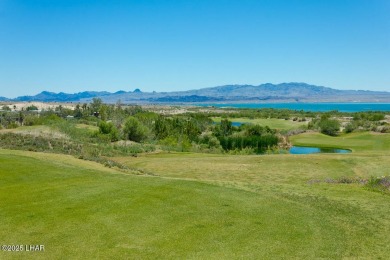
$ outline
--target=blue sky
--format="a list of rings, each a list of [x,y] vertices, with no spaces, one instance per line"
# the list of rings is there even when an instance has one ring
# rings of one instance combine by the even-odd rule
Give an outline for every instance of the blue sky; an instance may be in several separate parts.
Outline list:
[[[341,89],[390,90],[390,0],[240,0],[144,1],[20,0],[0,0],[0,96],[11,97],[36,94],[44,90],[70,93],[88,90],[109,91],[140,89],[144,91],[166,91],[194,89],[229,84],[251,84],[291,82],[303,82]]]

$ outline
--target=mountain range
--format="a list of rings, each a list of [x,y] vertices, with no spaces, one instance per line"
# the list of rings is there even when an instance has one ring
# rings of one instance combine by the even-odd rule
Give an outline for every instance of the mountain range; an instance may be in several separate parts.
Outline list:
[[[8,99],[0,96],[0,101],[31,101],[54,102],[88,102],[95,98],[100,98],[107,103],[114,103],[120,100],[124,103],[195,103],[199,102],[208,103],[226,103],[249,102],[254,103],[259,102],[382,102],[386,103],[390,102],[390,92],[378,91],[350,90],[339,90],[331,88],[303,83],[287,83],[275,84],[267,83],[256,86],[252,85],[227,85],[215,87],[184,91],[166,92],[143,92],[138,89],[131,91],[118,91],[114,93],[103,91],[88,91],[70,94],[61,92],[59,93],[44,91],[34,96],[21,96],[14,99]]]

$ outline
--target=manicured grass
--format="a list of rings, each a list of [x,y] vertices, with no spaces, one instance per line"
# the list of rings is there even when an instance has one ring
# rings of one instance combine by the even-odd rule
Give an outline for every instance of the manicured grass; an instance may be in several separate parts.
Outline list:
[[[305,133],[290,137],[290,141],[295,145],[304,146],[333,147],[338,148],[344,148],[351,149],[356,152],[385,153],[390,153],[390,134],[383,134],[366,132],[362,132],[347,134],[343,134],[337,137],[333,137],[322,134],[315,132],[310,133]]]
[[[195,182],[146,177],[139,177],[117,174],[110,170],[96,170],[98,166],[68,158],[56,163],[48,154],[46,158],[29,155],[30,153],[1,151],[0,160],[0,173],[2,185],[0,189],[1,212],[0,217],[0,235],[2,244],[45,244],[45,252],[1,252],[1,259],[8,258],[33,256],[39,258],[60,258],[61,256],[83,258],[222,258],[247,257],[253,258],[296,257],[335,257],[349,251],[345,238],[347,227],[334,225],[331,217],[327,217],[324,211],[306,211],[311,207],[302,203],[292,203],[286,198],[243,191]]]
[[[286,130],[296,129],[303,126],[307,125],[307,122],[299,122],[290,120],[278,119],[274,118],[264,119],[259,118],[255,119],[245,118],[229,118],[227,119],[233,122],[247,123],[256,124],[263,126],[268,126],[273,129]],[[220,122],[222,118],[220,117],[215,117],[211,118],[214,122]]]
[[[326,179],[339,179],[343,177],[354,178],[368,178],[372,176],[390,175],[390,159],[388,147],[390,135],[380,135],[369,133],[357,133],[339,137],[330,145],[337,144],[344,148],[351,148],[355,151],[350,154],[279,155],[241,156],[190,154],[176,153],[146,155],[135,158],[115,158],[120,162],[139,169],[167,178],[184,179],[217,185],[223,187],[249,191],[257,194],[262,197],[269,197],[272,201],[283,198],[291,204],[305,206],[308,213],[323,214],[324,219],[329,219],[338,231],[343,230],[345,241],[334,248],[336,251],[334,255],[313,255],[314,258],[324,257],[329,258],[386,258],[385,250],[390,250],[388,234],[390,230],[390,209],[386,206],[390,200],[389,195],[369,191],[361,184],[338,184],[326,183]],[[305,134],[299,136],[299,140],[312,140],[313,144],[323,143],[325,147],[327,138],[333,138],[317,134]],[[315,225],[322,225],[315,220]],[[291,254],[291,258],[297,257]]]
[[[390,250],[390,210],[388,206],[390,195],[368,190],[363,185],[326,183],[325,179],[351,178],[390,175],[389,134],[355,133],[334,138],[312,132],[292,137],[293,143],[332,146],[354,149],[352,154],[339,154],[289,155],[291,154],[244,156],[178,153],[145,154],[138,157],[118,157],[114,160],[156,176],[135,176],[104,167],[97,163],[79,160],[67,155],[36,153],[23,151],[0,150],[0,244],[45,244],[45,252],[0,252],[0,259],[30,258],[47,259],[70,258],[89,259],[104,258],[136,259],[177,258],[226,259],[237,258],[270,259],[291,258],[300,259],[379,258],[386,259]]]

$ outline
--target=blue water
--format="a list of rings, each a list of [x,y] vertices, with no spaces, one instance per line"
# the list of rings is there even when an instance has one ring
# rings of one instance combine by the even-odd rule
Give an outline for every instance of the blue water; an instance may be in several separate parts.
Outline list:
[[[304,154],[323,153],[349,153],[352,151],[344,149],[328,148],[309,147],[292,146],[289,151],[292,154]]]
[[[342,112],[352,112],[375,111],[390,111],[390,103],[258,103],[236,104],[228,104],[203,104],[199,106],[229,107],[234,108],[253,108],[251,109],[268,108],[283,109],[298,110],[320,112],[335,110]]]
[[[231,125],[234,126],[239,127],[245,123],[239,122],[231,122]],[[212,124],[220,124],[220,122],[215,122]]]

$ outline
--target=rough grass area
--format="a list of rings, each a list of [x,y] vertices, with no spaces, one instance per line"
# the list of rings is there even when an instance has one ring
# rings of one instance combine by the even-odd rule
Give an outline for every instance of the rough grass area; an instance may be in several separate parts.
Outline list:
[[[344,177],[370,178],[372,176],[385,176],[390,174],[390,134],[378,134],[366,132],[362,133],[354,133],[337,137],[332,137],[317,133],[307,133],[290,137],[291,141],[296,145],[335,147],[353,149],[353,153],[345,154],[319,154],[303,155],[281,154],[254,156],[240,156],[181,153],[170,153],[142,155],[137,158],[119,157],[114,159],[122,163],[155,172],[162,176],[210,181],[225,181],[231,183],[246,183],[245,185],[257,184],[284,185],[300,184],[312,179],[338,179]]]
[[[387,259],[390,251],[390,198],[388,190],[390,171],[390,134],[355,133],[336,137],[307,133],[292,137],[293,144],[340,147],[354,150],[349,154],[323,154],[301,155],[282,154],[243,156],[179,153],[142,154],[137,157],[124,156],[111,158],[120,165],[125,165],[132,170],[126,173],[93,162],[81,160],[65,155],[22,151],[0,150],[0,242],[4,245],[45,244],[45,252],[0,252],[0,259],[30,258],[55,259],[63,257],[85,259],[107,258],[118,259],[194,258],[199,259],[233,258],[266,259],[339,259],[343,258],[360,259]],[[149,174],[142,176],[136,176],[130,172]]]
[[[99,162],[108,167],[119,167],[123,169],[125,168],[111,160],[107,157],[122,155],[122,156],[135,155],[139,153],[155,151],[154,145],[142,144],[132,142],[124,145],[111,143],[106,140],[101,141],[98,137],[91,138],[91,131],[84,127],[79,129],[65,124],[61,124],[60,128],[51,126],[26,126],[15,129],[5,129],[0,131],[0,147],[4,149],[22,150],[38,152],[55,153],[77,156],[77,158]]]
[[[336,186],[327,191],[325,187],[303,184],[299,180],[290,182],[291,188],[277,186],[271,182],[259,183],[257,191],[248,191],[238,185],[230,187],[199,182],[157,177],[140,177],[122,174],[94,163],[82,161],[68,156],[4,150],[0,150],[0,239],[2,244],[45,244],[45,252],[0,252],[0,259],[31,257],[45,259],[66,257],[84,259],[107,258],[208,258],[267,258],[272,259],[279,258],[386,258],[389,251],[390,212],[386,204],[389,198],[378,193],[344,186]],[[156,157],[168,171],[167,157]],[[225,163],[232,165],[230,157],[226,157]],[[236,161],[237,167],[246,161]]]
[[[230,121],[235,122],[246,123],[257,124],[263,126],[268,126],[272,129],[287,130],[297,129],[299,128],[307,125],[307,122],[301,122],[290,120],[272,118],[266,119],[258,118],[254,119],[246,118],[226,118]],[[220,117],[214,117],[211,119],[215,122],[220,122],[222,118]]]
[[[298,206],[287,211],[283,201],[268,202],[265,198],[258,197],[254,194],[197,183],[159,179],[135,178],[130,176],[110,175],[96,170],[92,171],[81,164],[74,165],[70,163],[54,164],[45,160],[23,156],[3,153],[0,158],[2,182],[6,184],[1,189],[1,230],[3,243],[44,244],[46,249],[42,256],[49,257],[57,257],[63,254],[89,258],[106,256],[129,257],[191,257],[212,256],[219,257],[245,254],[252,256],[261,252],[260,248],[274,244],[269,253],[284,254],[275,247],[281,239],[285,244],[291,238],[293,243],[299,243],[301,235],[307,232],[301,227],[289,225],[278,212],[284,214],[295,212],[296,216],[288,221],[300,223]],[[280,229],[276,226],[281,223],[290,233],[286,237]],[[5,257],[15,253],[1,252]],[[252,249],[256,244],[258,249]],[[280,223],[275,222],[278,218]]]

